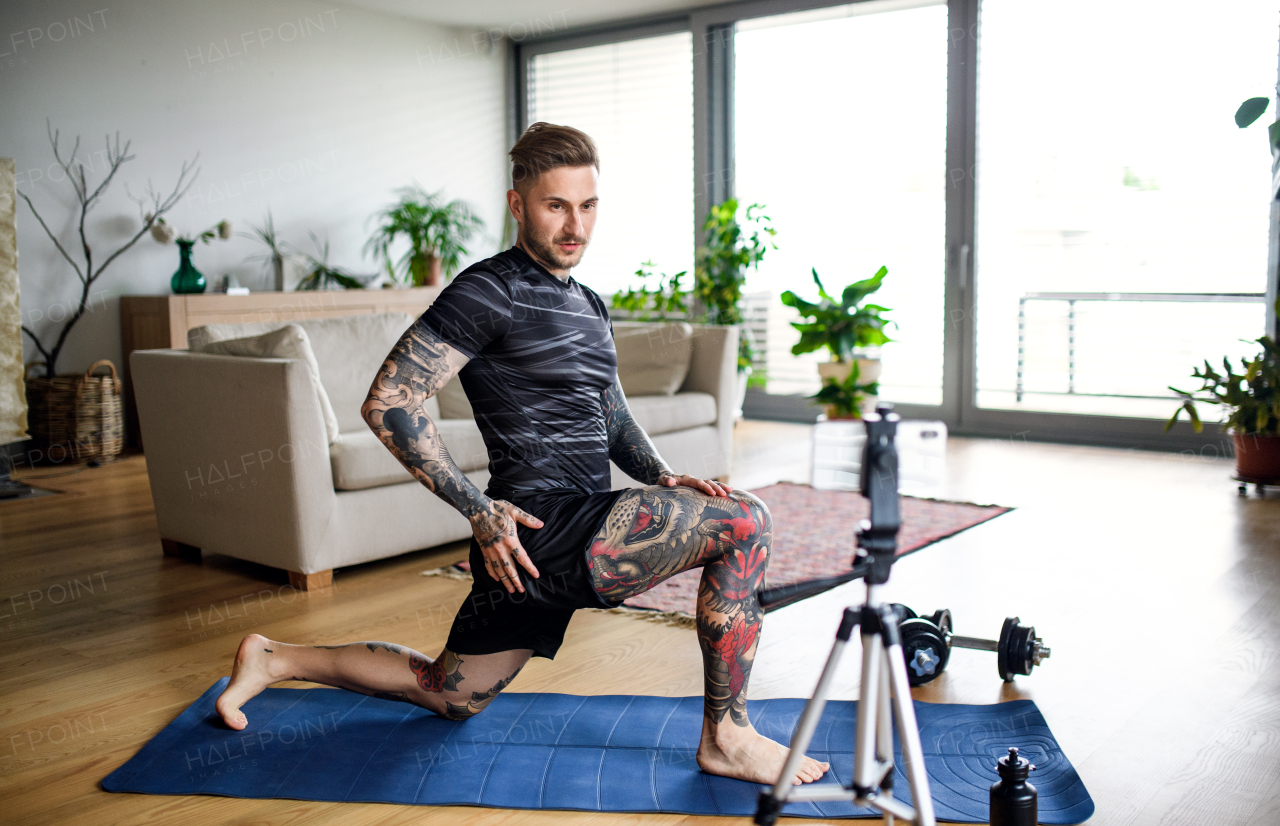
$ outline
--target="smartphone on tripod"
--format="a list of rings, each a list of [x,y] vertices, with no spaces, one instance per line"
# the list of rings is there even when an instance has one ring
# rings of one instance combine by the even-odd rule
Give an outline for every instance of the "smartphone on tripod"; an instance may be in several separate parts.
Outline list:
[[[900,522],[898,491],[898,458],[895,445],[898,417],[887,402],[877,405],[877,418],[865,421],[867,433],[860,470],[860,493],[870,501],[870,515],[856,531],[856,551],[848,574],[760,591],[759,600],[764,610],[799,600],[854,578],[864,578],[867,587],[862,605],[845,608],[836,638],[812,697],[808,700],[791,739],[790,753],[775,785],[760,795],[754,822],[760,826],[773,826],[786,802],[846,800],[884,813],[887,824],[899,819],[926,826],[936,823],[898,627],[902,619],[894,605],[882,601],[880,594],[895,560]],[[797,786],[791,784],[823,712],[841,657],[855,627],[859,628],[862,647],[861,679],[855,727],[853,776],[849,786],[822,782]],[[913,805],[908,805],[893,796],[894,725],[896,724]]]

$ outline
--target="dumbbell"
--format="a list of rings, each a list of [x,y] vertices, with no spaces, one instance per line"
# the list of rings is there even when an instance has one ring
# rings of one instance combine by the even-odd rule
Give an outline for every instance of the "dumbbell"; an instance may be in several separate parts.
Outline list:
[[[949,609],[942,609],[926,617],[920,617],[906,606],[895,604],[906,619],[899,625],[910,686],[922,685],[933,680],[946,668],[952,647],[996,652],[998,672],[1002,680],[1009,682],[1017,675],[1029,675],[1034,667],[1050,656],[1050,650],[1035,633],[1034,627],[1023,626],[1018,617],[1005,618],[998,642],[952,634],[952,618]]]

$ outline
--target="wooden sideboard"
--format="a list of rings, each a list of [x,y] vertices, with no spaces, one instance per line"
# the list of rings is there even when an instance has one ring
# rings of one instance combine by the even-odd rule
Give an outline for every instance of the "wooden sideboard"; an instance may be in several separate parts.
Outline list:
[[[127,444],[142,447],[129,369],[129,358],[132,351],[140,349],[187,349],[187,330],[210,323],[287,322],[296,320],[395,311],[403,311],[416,318],[427,308],[443,288],[436,286],[393,289],[296,291],[292,292],[262,291],[239,296],[220,293],[120,296],[120,305]]]

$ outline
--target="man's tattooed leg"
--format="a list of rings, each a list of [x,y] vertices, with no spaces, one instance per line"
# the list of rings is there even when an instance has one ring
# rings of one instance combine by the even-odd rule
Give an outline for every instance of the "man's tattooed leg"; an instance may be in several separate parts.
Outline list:
[[[589,561],[596,590],[615,604],[691,567],[703,567],[697,603],[697,635],[703,656],[705,693],[702,733],[696,760],[705,772],[760,783],[775,783],[790,751],[785,746],[757,733],[749,721],[746,708],[747,687],[760,635],[762,613],[755,594],[763,583],[772,543],[772,523],[767,507],[749,492],[733,491],[728,498],[708,496],[688,488],[651,487],[628,491],[620,497],[590,547]],[[805,756],[793,783],[816,781],[829,769],[829,765]]]
[[[384,642],[366,641],[334,646],[305,646],[272,641],[254,633],[244,638],[237,653],[230,682],[215,704],[224,721],[233,729],[244,729],[248,721],[239,708],[269,684],[291,679],[315,682],[382,698],[412,703],[442,716],[459,719],[477,714],[512,681],[533,652],[525,648],[491,654],[461,656],[446,649],[434,660],[410,648]]]
[[[414,673],[418,687],[425,692],[432,693],[453,692],[458,690],[458,685],[463,679],[459,672],[463,659],[446,648],[438,659],[432,660],[417,654],[412,654],[409,659],[410,670]]]
[[[729,498],[707,496],[689,488],[647,487],[626,492],[619,498],[592,544],[589,559],[594,586],[608,601],[617,603],[646,590],[677,573],[702,565],[697,612],[698,639],[704,656],[705,714],[718,725],[728,713],[737,725],[746,726],[746,689],[763,615],[755,596],[765,577],[772,539],[772,522],[767,508],[756,496],[744,491],[734,491]]]
[[[515,672],[497,682],[486,692],[472,692],[469,700],[463,704],[457,704],[450,702],[446,702],[446,711],[444,716],[457,720],[466,719],[482,711],[503,690],[514,680],[523,666],[516,668]]]

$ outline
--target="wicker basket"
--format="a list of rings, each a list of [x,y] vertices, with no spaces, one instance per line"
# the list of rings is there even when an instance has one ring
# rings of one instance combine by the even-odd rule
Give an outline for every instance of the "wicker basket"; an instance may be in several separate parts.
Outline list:
[[[29,412],[28,431],[47,461],[58,463],[70,460],[109,459],[119,454],[123,446],[122,386],[113,362],[107,358],[96,362],[82,374],[63,374],[50,378],[29,376],[32,366],[46,364],[40,360],[33,360],[26,365],[24,375]],[[110,376],[93,376],[94,372],[103,365],[110,369]]]

